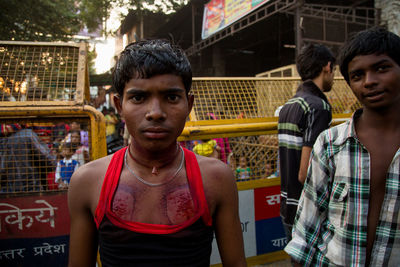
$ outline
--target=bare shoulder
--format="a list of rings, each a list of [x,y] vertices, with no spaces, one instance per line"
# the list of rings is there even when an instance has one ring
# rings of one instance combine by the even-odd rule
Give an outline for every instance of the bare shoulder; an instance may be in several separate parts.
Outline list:
[[[112,156],[110,155],[90,162],[82,166],[75,171],[71,179],[71,184],[88,185],[94,185],[100,182],[101,183],[106,171],[109,164]]]
[[[206,182],[217,183],[232,182],[232,178],[234,180],[233,172],[232,171],[229,166],[220,160],[213,158],[196,155],[197,159],[203,178]]]
[[[106,172],[111,159],[112,155],[111,155],[90,162],[82,166],[76,170],[71,178],[68,193],[70,199],[75,199],[93,211],[97,205],[97,202],[99,198],[101,189]]]
[[[220,203],[223,200],[227,198],[233,197],[237,194],[237,190],[236,181],[233,173],[229,166],[223,162],[219,160],[214,158],[210,158],[196,155],[198,163],[200,168],[203,181],[203,185],[204,189],[211,213],[213,213],[215,209]]]

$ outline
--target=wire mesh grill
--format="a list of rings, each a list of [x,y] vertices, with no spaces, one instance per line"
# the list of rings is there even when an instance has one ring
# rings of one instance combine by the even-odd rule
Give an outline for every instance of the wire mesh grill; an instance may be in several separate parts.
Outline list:
[[[68,186],[60,186],[64,179],[56,181],[57,173],[62,176],[64,171],[65,176],[73,175],[69,169],[57,169],[57,164],[64,158],[66,153],[63,149],[73,143],[77,143],[73,147],[71,152],[73,152],[72,158],[79,162],[79,166],[91,160],[90,155],[90,122],[89,118],[49,118],[45,119],[1,119],[0,124],[1,128],[0,139],[0,194],[55,191],[60,190],[65,190]],[[81,129],[77,135],[75,129],[80,126]]]
[[[183,142],[184,146],[198,154],[205,156],[218,158],[228,164],[234,172],[237,182],[269,178],[273,178],[278,177],[278,140],[276,134],[271,134],[267,135],[251,135],[225,138],[217,138],[210,140],[205,140],[187,141]]]
[[[228,162],[235,174],[237,181],[243,181],[278,177],[278,165],[277,161],[278,147],[277,135],[264,135],[260,136],[245,136],[233,138],[229,138],[232,151]],[[247,174],[246,168],[249,168],[251,174]]]
[[[299,79],[287,78],[194,78],[192,88],[195,98],[194,111],[190,120],[231,119],[248,118],[273,117],[277,108],[285,103],[290,98],[294,95],[298,86],[301,81]],[[344,79],[338,77],[335,81],[331,92],[327,93],[328,99],[332,106],[332,111],[334,114],[351,113],[361,106],[346,83]]]
[[[195,97],[195,101],[191,117],[191,121],[206,121],[211,125],[215,125],[216,121],[210,123],[210,120],[218,120],[237,119],[238,126],[247,119],[274,117],[278,108],[294,95],[301,80],[297,78],[194,78],[192,88]],[[199,144],[204,151],[195,151],[199,154],[217,157],[230,165],[235,174],[238,181],[243,181],[278,177],[278,141],[277,134],[255,135],[249,133],[239,137],[219,138],[210,137],[214,140],[224,139],[224,143],[218,142],[219,147],[229,144],[229,148],[225,147],[218,155],[210,152],[206,144],[209,140],[198,140],[191,143],[192,149]],[[361,106],[343,78],[336,78],[332,90],[326,94],[331,105],[333,114],[351,113]],[[240,161],[245,162],[240,167]]]
[[[48,45],[28,44],[0,42],[0,101],[72,101],[76,100],[79,55],[79,46],[74,46],[58,45],[54,43]]]

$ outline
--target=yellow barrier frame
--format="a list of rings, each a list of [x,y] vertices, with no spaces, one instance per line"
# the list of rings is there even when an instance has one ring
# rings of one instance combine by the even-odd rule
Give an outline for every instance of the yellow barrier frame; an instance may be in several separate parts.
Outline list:
[[[90,134],[92,143],[90,149],[91,159],[97,159],[106,156],[107,154],[105,131],[105,120],[103,114],[92,106],[86,105],[80,106],[57,106],[49,107],[51,106],[33,107],[29,106],[19,107],[0,107],[0,118],[4,119],[37,118],[45,118],[60,117],[71,118],[71,116],[82,117],[90,117]]]
[[[203,139],[208,139],[220,137],[235,137],[247,135],[254,135],[277,134],[278,117],[271,117],[269,118],[245,119],[213,120],[211,121],[192,121],[186,122],[184,130],[178,140],[183,141]],[[286,259],[290,257],[283,251],[274,252],[246,258],[247,264],[250,266]],[[277,178],[265,179],[237,182],[237,186],[238,190],[248,190],[258,188],[274,186],[280,185],[280,177]],[[350,118],[351,114],[333,114],[331,127],[344,122]],[[211,267],[219,267],[223,264],[215,264]]]
[[[277,127],[278,117],[271,117],[269,118],[241,119],[216,120],[208,121],[190,121],[186,122],[185,127],[181,135],[178,139],[178,141],[182,141],[208,139],[220,137],[235,137],[247,135],[256,135],[277,134]],[[332,126],[342,123],[349,119],[351,114],[334,114],[332,122]]]

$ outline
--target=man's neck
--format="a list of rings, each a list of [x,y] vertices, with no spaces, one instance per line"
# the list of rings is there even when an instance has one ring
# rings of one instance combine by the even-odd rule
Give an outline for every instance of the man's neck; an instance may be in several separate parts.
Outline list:
[[[133,141],[129,146],[128,149],[130,149],[131,154],[135,161],[145,166],[159,166],[172,161],[179,155],[179,148],[177,143],[172,144],[166,149],[159,149],[155,151],[149,151],[140,146],[136,145]]]
[[[324,93],[323,88],[322,90],[323,86],[323,81],[322,72],[320,75],[313,79],[312,80],[315,85],[319,88],[322,93]]]
[[[400,130],[400,103],[397,107],[393,107],[389,109],[383,109],[377,110],[365,108],[364,107],[363,112],[359,119],[356,123],[363,128],[365,127],[370,128],[380,129],[382,131],[393,131]]]

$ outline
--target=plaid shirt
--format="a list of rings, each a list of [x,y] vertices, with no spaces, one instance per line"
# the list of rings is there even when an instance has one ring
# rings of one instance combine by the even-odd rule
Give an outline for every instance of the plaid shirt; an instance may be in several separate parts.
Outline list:
[[[320,135],[315,144],[312,154],[306,182],[301,197],[292,234],[294,239],[286,246],[285,251],[296,261],[307,266],[364,266],[366,258],[367,234],[367,223],[370,189],[370,160],[369,153],[356,137],[354,125],[354,119],[360,116],[363,110],[358,110],[350,121],[327,130]],[[386,184],[386,193],[383,201],[375,239],[371,254],[370,266],[400,266],[400,149],[398,149],[388,169]]]

